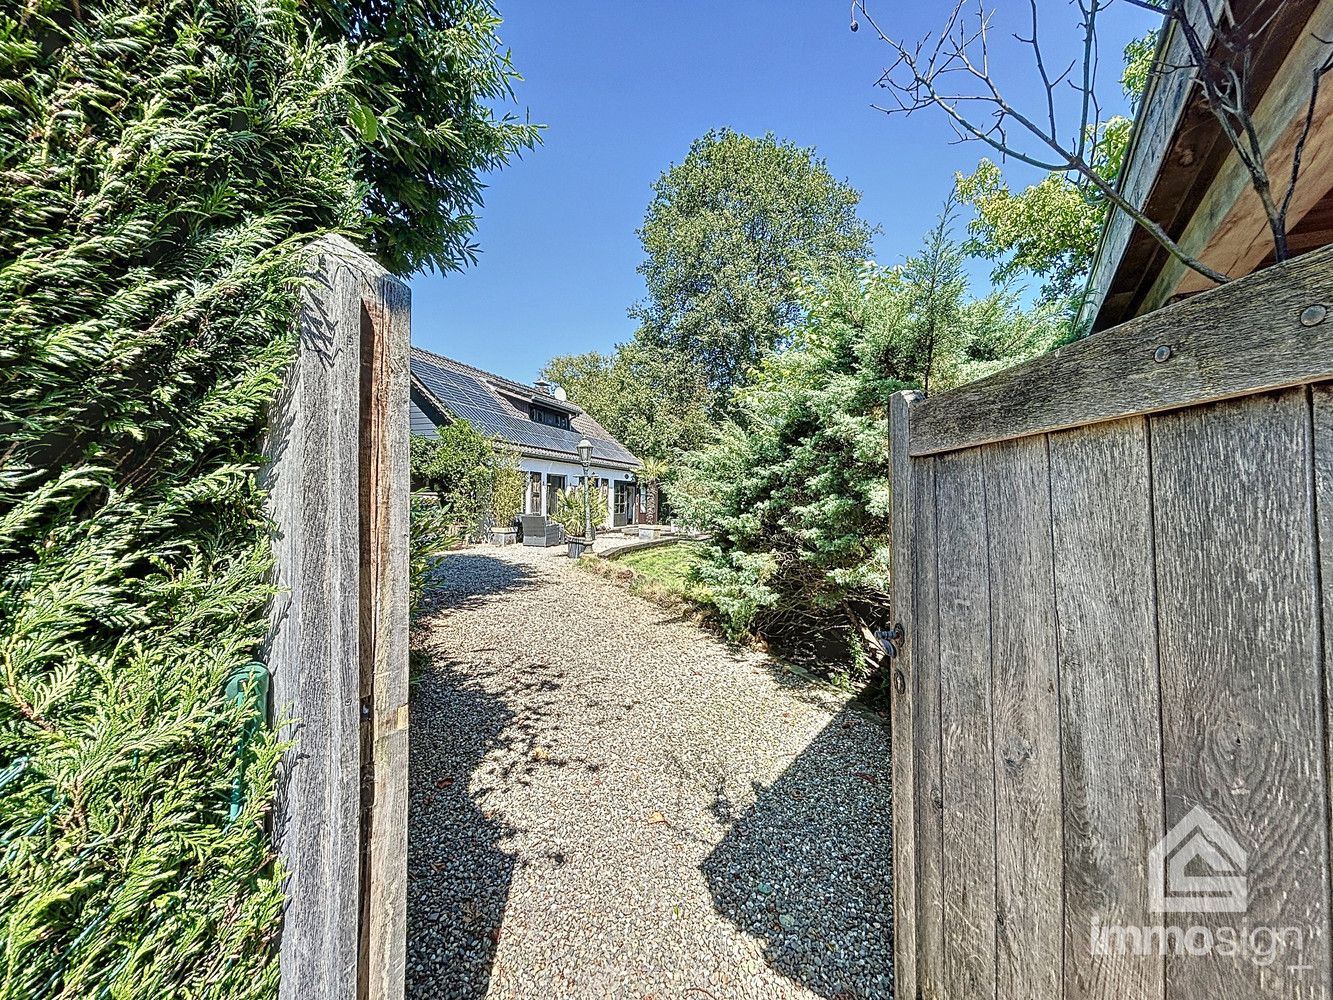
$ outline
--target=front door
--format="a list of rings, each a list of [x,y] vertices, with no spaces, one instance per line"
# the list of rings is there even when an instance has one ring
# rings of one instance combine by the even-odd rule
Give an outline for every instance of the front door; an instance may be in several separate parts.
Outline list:
[[[548,474],[546,484],[546,513],[547,517],[553,517],[557,510],[557,498],[566,490],[566,477],[562,475],[552,475]]]
[[[534,515],[542,514],[541,504],[542,500],[542,474],[538,472],[528,472],[529,479],[528,498],[527,502],[528,506],[527,513]]]
[[[635,493],[635,487],[633,483],[625,482],[616,482],[614,488],[613,526],[622,526],[634,523]]]

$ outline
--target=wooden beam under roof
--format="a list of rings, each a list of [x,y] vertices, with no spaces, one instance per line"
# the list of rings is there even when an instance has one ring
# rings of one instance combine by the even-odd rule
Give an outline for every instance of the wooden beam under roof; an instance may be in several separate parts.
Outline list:
[[[1176,240],[1194,239],[1208,228],[1204,218],[1223,218],[1227,212],[1208,200],[1219,198],[1218,177],[1235,189],[1233,172],[1239,163],[1197,88],[1185,43],[1174,23],[1169,23],[1157,57],[1157,65],[1178,67],[1158,75],[1143,102],[1121,189]],[[1116,210],[1110,220],[1094,260],[1083,319],[1094,318],[1093,329],[1106,328],[1166,302],[1187,270],[1128,216]],[[1251,55],[1250,81],[1260,115],[1272,115],[1271,131],[1282,131],[1278,95],[1308,26],[1333,7],[1333,0],[1236,0],[1230,5],[1238,24],[1262,24],[1272,18]],[[1203,0],[1188,4],[1191,24],[1209,24]],[[1205,43],[1215,45],[1205,30]],[[1212,3],[1214,14],[1221,5]]]
[[[1273,238],[1263,206],[1246,169],[1232,151],[1202,198],[1179,241],[1186,251],[1231,277],[1241,277],[1257,269],[1273,252]],[[1311,94],[1313,69],[1329,56],[1329,44],[1321,39],[1333,38],[1333,2],[1316,4],[1304,23],[1291,34],[1293,44],[1253,115],[1262,146],[1270,150],[1266,163],[1277,200],[1286,193],[1294,151],[1303,126]],[[1333,130],[1327,128],[1333,116],[1333,80],[1330,86],[1321,87],[1310,134],[1304,151],[1302,172],[1288,213],[1288,228],[1293,230],[1333,187]],[[1205,290],[1214,284],[1172,257],[1165,261],[1142,303],[1140,311],[1157,309],[1176,296]],[[1284,8],[1283,15],[1303,5]]]
[[[1119,187],[1126,200],[1153,215],[1155,208],[1150,198],[1164,162],[1168,162],[1174,141],[1186,116],[1190,95],[1194,88],[1194,73],[1185,68],[1188,61],[1188,48],[1183,36],[1172,22],[1165,25],[1154,60],[1156,71],[1151,75],[1133,130]],[[1116,284],[1121,262],[1129,252],[1133,239],[1145,235],[1124,212],[1112,210],[1094,258],[1082,319],[1098,318],[1110,303],[1125,297],[1125,290]],[[1222,0],[1190,0],[1187,8],[1193,23],[1211,23],[1210,19],[1202,16],[1205,10],[1215,14],[1221,7]],[[1205,30],[1205,44],[1211,44],[1211,34]]]

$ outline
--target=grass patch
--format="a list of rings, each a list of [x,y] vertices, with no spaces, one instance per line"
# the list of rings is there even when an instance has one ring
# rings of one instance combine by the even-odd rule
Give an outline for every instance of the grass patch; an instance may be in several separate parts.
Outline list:
[[[711,591],[697,579],[697,568],[705,556],[702,543],[683,541],[627,553],[619,558],[611,559],[595,556],[586,556],[580,561],[586,567],[627,587],[631,592],[650,600],[667,605],[689,604],[702,609],[712,609]]]
[[[697,568],[705,556],[701,542],[680,542],[628,553],[615,562],[634,571],[641,581],[658,585],[693,602],[710,603],[710,592],[697,578]]]

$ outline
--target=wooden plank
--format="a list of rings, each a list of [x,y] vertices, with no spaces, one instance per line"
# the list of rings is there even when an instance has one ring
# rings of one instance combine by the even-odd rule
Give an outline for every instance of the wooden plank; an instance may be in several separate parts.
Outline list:
[[[298,353],[282,394],[273,407],[267,451],[271,461],[264,478],[274,525],[275,581],[282,594],[274,601],[267,657],[272,673],[275,718],[297,720],[281,733],[296,744],[283,763],[274,832],[288,876],[280,958],[280,1000],[353,1000],[357,981],[359,813],[359,619],[358,452],[360,278],[324,245],[312,261],[312,282],[303,292]]]
[[[1313,304],[1333,304],[1333,247],[1264,270],[1172,307],[1077,342],[1018,367],[927,400],[914,407],[909,450],[919,456],[1248,394],[1333,377],[1333,328],[1330,319],[1309,327],[1301,322],[1302,311]],[[1155,360],[1158,347],[1170,349],[1166,361]]]
[[[1166,232],[1179,239],[1188,239],[1188,226],[1200,212],[1213,181],[1222,171],[1234,151],[1197,87],[1189,97],[1144,208],[1148,217],[1157,221]],[[1264,26],[1246,52],[1247,91],[1251,105],[1267,95],[1298,35],[1321,0],[1229,0],[1229,25]],[[1133,229],[1092,328],[1104,329],[1148,310],[1143,306],[1155,278],[1171,265],[1171,255],[1142,227]],[[1234,54],[1215,41],[1211,57],[1219,66],[1234,60]],[[1228,34],[1239,30],[1228,26]],[[1211,287],[1211,281],[1197,287]]]
[[[1154,60],[1154,69],[1136,119],[1127,152],[1120,191],[1128,202],[1136,207],[1145,205],[1163,167],[1167,155],[1189,102],[1188,98],[1194,86],[1194,73],[1190,66],[1189,47],[1175,23],[1167,25]],[[1121,210],[1112,209],[1093,259],[1088,286],[1080,316],[1080,324],[1096,316],[1115,277],[1125,251],[1135,233],[1136,223]],[[1213,33],[1209,27],[1222,3],[1218,0],[1194,0],[1187,0],[1184,9],[1188,22],[1196,26],[1202,43],[1211,47]],[[1213,11],[1213,17],[1205,16],[1206,11]]]
[[[370,527],[362,553],[362,572],[369,580],[368,604],[362,606],[368,627],[362,638],[362,663],[371,675],[372,772],[370,814],[370,847],[367,870],[367,963],[363,971],[364,994],[371,1000],[403,1000],[405,986],[406,914],[406,867],[408,800],[409,487],[410,291],[403,283],[381,272],[370,284],[363,351],[369,399],[363,422],[368,508],[362,513]]]
[[[1164,919],[1211,930],[1236,925],[1302,929],[1303,945],[1294,957],[1308,971],[1291,970],[1292,953],[1265,967],[1243,952],[1172,956],[1167,960],[1167,998],[1327,996],[1330,964],[1327,784],[1319,624],[1314,600],[1316,564],[1312,534],[1310,416],[1305,390],[1297,389],[1185,410],[1151,419],[1154,536],[1156,552],[1166,814],[1169,831],[1199,805],[1247,852],[1248,902],[1244,912],[1164,912]]]
[[[1071,1000],[1118,998],[1162,1000],[1164,964],[1158,955],[1095,954],[1091,944],[1093,927],[1144,926],[1158,920],[1149,910],[1148,854],[1164,834],[1152,535],[1146,418],[1133,418],[1049,436],[1056,614],[1062,710],[1064,817],[1065,996]]]
[[[893,673],[891,698],[894,856],[894,991],[896,996],[913,997],[917,996],[916,853],[917,806],[914,779],[914,760],[917,750],[913,719],[917,678],[913,667],[912,642],[904,641],[890,667]],[[913,591],[915,574],[911,568],[915,544],[911,528],[914,522],[913,461],[907,451],[910,406],[921,394],[903,391],[892,396],[889,409],[889,442],[892,482],[891,614],[894,620],[914,632],[916,617]]]
[[[1274,250],[1270,228],[1247,169],[1232,152],[1210,188],[1181,241],[1188,251],[1235,278],[1249,273]],[[1266,161],[1279,199],[1285,194],[1295,148],[1305,120],[1312,87],[1312,70],[1328,56],[1325,39],[1333,32],[1333,5],[1317,3],[1302,30],[1286,36],[1291,50],[1252,117],[1262,147],[1269,151]],[[1288,213],[1288,227],[1294,227],[1328,190],[1328,171],[1333,165],[1333,132],[1326,126],[1333,111],[1333,94],[1321,88],[1309,139],[1303,153],[1302,173]],[[1192,293],[1212,286],[1210,282],[1171,259],[1158,276],[1144,304],[1144,310],[1156,308],[1174,294]]]
[[[981,453],[974,450],[941,457],[936,465],[940,675],[941,679],[943,839],[948,851],[942,865],[945,952],[944,961],[945,995],[952,1000],[995,997],[995,794],[992,728],[990,623],[985,484]]]
[[[914,781],[916,805],[917,897],[917,966],[918,994],[925,1000],[947,1000],[944,966],[945,950],[943,868],[945,849],[943,825],[941,682],[939,651],[939,596],[937,576],[936,485],[935,458],[913,459],[913,613],[908,639],[912,649],[912,668],[916,679],[914,723]]]
[[[1313,445],[1311,490],[1316,513],[1315,525],[1318,559],[1315,600],[1321,616],[1322,645],[1318,652],[1323,675],[1325,716],[1324,725],[1326,829],[1333,839],[1333,384],[1310,386],[1311,424]],[[1333,941],[1333,906],[1331,908],[1327,940]],[[1330,881],[1333,882],[1333,842],[1329,846]]]
[[[1051,485],[1045,438],[1035,437],[983,448],[990,591],[993,741],[995,787],[996,995],[1031,1000],[1054,1000],[1063,994],[1062,911],[1063,864],[1059,684],[1056,646],[1051,541]]]
[[[1227,158],[1179,241],[1186,251],[1226,274],[1236,278],[1248,274],[1273,251],[1272,232],[1248,171],[1233,151]],[[1323,40],[1333,36],[1333,4],[1316,4],[1307,22],[1298,32],[1269,33],[1269,38],[1284,38],[1291,47],[1288,55],[1252,116],[1262,149],[1269,150],[1266,160],[1279,199],[1285,195],[1295,148],[1306,117],[1312,86],[1312,69],[1328,58],[1327,45]],[[1333,112],[1333,88],[1321,88],[1313,128],[1303,154],[1302,174],[1288,214],[1289,226],[1296,225],[1327,191],[1329,172],[1333,167],[1333,130],[1327,127]],[[1198,292],[1214,286],[1212,282],[1181,264],[1175,257],[1165,261],[1140,309],[1145,312],[1156,309],[1176,294]]]

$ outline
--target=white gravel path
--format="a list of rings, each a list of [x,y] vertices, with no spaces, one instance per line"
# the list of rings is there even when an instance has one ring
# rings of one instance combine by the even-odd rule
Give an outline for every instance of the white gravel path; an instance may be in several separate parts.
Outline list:
[[[889,740],[880,718],[840,696],[795,677],[761,655],[733,650],[700,628],[572,564],[555,549],[477,547],[448,557],[415,643],[431,660],[416,677],[412,708],[408,995],[413,1000],[468,998],[706,999],[888,997],[891,963]]]

